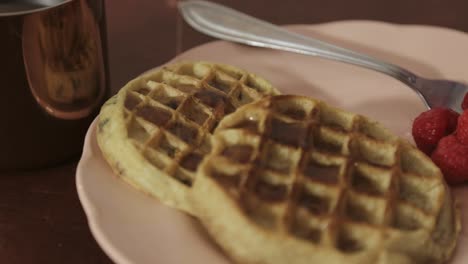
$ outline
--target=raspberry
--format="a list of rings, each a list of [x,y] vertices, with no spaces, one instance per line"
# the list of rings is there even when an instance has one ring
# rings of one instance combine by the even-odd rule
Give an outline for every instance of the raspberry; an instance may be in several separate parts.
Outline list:
[[[468,93],[467,93],[464,98],[462,105],[462,109],[465,110],[467,110],[468,108]]]
[[[447,135],[448,135],[456,131],[458,121],[460,114],[451,109],[447,109],[448,113],[447,112],[448,118]]]
[[[436,165],[440,168],[443,173],[446,180],[449,184],[454,184],[463,182],[468,180],[468,146],[460,143],[454,135],[443,137],[440,141],[432,155],[432,159]]]
[[[468,145],[468,110],[465,110],[459,118],[458,120],[458,124],[456,132],[457,139],[463,144]]]
[[[436,148],[437,144],[441,138],[452,133],[456,128],[457,121],[459,114],[449,109],[443,108],[435,108],[422,113],[414,120],[413,125],[412,132],[415,142],[419,149],[428,155],[430,155],[435,148]]]

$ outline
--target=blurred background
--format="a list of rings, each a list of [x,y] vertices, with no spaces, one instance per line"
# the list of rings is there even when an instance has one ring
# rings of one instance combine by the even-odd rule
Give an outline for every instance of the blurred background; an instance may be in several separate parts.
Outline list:
[[[177,54],[200,44],[213,40],[195,31],[183,22],[177,11],[177,0],[138,0],[132,1],[120,0],[107,0],[108,37],[111,78],[111,87],[114,92],[129,80],[146,70],[166,62]],[[441,26],[468,32],[468,25],[467,12],[468,4],[466,0],[352,0],[290,0],[286,1],[262,0],[212,0],[276,24],[314,24],[340,20],[375,20],[403,24],[421,24]]]

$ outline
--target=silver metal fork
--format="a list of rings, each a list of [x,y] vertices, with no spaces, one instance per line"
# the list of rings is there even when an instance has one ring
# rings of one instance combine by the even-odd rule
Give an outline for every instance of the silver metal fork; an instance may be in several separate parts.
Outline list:
[[[461,105],[464,96],[468,91],[468,85],[448,80],[438,80],[423,78],[399,66],[385,62],[370,56],[359,53],[289,31],[267,22],[255,18],[227,7],[207,1],[184,1],[179,3],[179,8],[186,22],[198,31],[213,37],[249,45],[293,52],[325,58],[352,64],[370,69],[386,74],[399,80],[411,88],[417,93],[428,108],[439,107],[448,107],[458,112],[462,112]]]

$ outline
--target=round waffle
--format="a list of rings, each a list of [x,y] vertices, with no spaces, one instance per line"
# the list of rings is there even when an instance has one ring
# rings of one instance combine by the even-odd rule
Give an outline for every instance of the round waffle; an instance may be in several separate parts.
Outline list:
[[[259,99],[265,96],[279,93],[269,82],[253,74],[232,66],[202,62],[181,62],[149,72],[130,82],[102,107],[98,124],[97,139],[104,156],[117,175],[144,192],[156,197],[167,205],[193,213],[186,200],[195,178],[195,172],[204,155],[210,151],[211,133],[225,115],[233,112],[240,106]]]
[[[387,263],[441,263],[447,260],[453,252],[460,229],[460,219],[440,170],[433,164],[431,160],[413,146],[393,135],[379,124],[364,117],[331,107],[320,101],[305,97],[284,95],[269,97],[243,107],[224,118],[214,133],[212,150],[200,165],[196,181],[193,187],[191,203],[201,221],[213,237],[235,261],[242,263],[332,263],[382,264]]]

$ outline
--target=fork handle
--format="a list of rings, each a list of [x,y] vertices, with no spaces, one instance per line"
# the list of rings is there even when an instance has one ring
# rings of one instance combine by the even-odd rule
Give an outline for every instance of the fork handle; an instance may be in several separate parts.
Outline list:
[[[288,31],[270,23],[260,20],[224,6],[205,1],[184,1],[179,3],[179,7],[185,19],[192,27],[201,32],[211,36],[217,38],[249,45],[287,51],[330,59],[360,66],[380,72],[391,76],[416,89],[415,84],[417,76],[409,71],[397,66],[366,55],[333,45],[329,44],[325,42]]]

